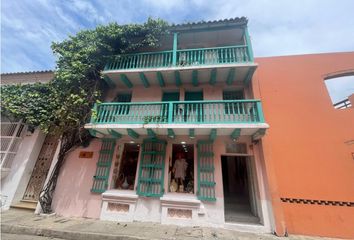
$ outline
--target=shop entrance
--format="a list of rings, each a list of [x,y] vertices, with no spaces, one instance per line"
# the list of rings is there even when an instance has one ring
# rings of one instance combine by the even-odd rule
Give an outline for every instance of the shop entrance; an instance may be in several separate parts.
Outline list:
[[[169,168],[169,192],[185,193],[194,194],[194,144],[186,144],[184,141],[180,144],[172,144],[172,159],[170,159]]]
[[[222,156],[222,170],[223,182],[224,200],[225,218],[225,222],[259,223],[260,221],[257,213],[255,189],[253,180],[252,179],[252,168],[250,162],[252,160],[245,156]]]
[[[139,154],[140,148],[140,144],[132,143],[125,143],[123,152],[120,164],[119,165],[119,170],[117,175],[115,172],[114,181],[114,189],[126,189],[133,190],[134,188],[136,173]]]

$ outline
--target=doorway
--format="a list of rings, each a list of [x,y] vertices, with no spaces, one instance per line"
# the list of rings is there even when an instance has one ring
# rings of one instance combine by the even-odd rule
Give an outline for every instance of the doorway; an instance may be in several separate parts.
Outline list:
[[[185,104],[184,109],[184,118],[185,122],[199,123],[203,121],[203,103],[198,102],[194,103],[191,102],[196,101],[202,101],[203,99],[203,91],[195,91],[191,92],[187,91],[186,93],[185,91],[185,101],[190,101],[190,102]]]
[[[119,168],[118,174],[114,180],[114,184],[113,188],[116,189],[120,189],[133,190],[134,188],[135,181],[137,168],[137,164],[139,155],[140,148],[140,144],[134,143],[125,143],[123,152]]]
[[[58,143],[58,137],[50,135],[48,135],[45,139],[38,157],[34,167],[29,181],[22,200],[26,202],[37,203],[38,200],[43,187],[53,159]]]
[[[183,193],[194,194],[194,144],[187,144],[184,142],[180,144],[172,144],[172,159],[170,159],[169,168],[169,192]]]
[[[257,213],[256,198],[254,183],[252,176],[251,158],[245,156],[221,156],[222,164],[222,171],[223,183],[224,199],[225,221],[226,222],[259,223],[261,222]]]

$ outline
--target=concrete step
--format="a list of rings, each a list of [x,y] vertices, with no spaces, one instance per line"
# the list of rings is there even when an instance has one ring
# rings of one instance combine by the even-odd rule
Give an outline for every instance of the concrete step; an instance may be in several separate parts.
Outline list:
[[[10,207],[13,208],[24,209],[31,210],[35,210],[37,205],[37,201],[25,200],[21,200],[19,203],[11,205]]]

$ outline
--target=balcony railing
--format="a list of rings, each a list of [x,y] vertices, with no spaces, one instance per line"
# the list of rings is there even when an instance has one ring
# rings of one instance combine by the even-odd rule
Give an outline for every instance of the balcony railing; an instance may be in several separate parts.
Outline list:
[[[90,123],[97,124],[218,124],[222,123],[226,124],[231,123],[263,123],[264,119],[260,101],[258,100],[219,100],[215,101],[186,101],[168,102],[116,103],[103,103],[95,105]]]
[[[105,66],[105,71],[113,70],[136,69],[153,68],[176,67],[195,66],[208,65],[227,64],[240,63],[253,62],[252,55],[251,57],[249,51],[252,51],[245,45],[241,45],[239,46],[233,46],[209,48],[188,49],[172,51],[150,52],[119,55],[118,55]]]

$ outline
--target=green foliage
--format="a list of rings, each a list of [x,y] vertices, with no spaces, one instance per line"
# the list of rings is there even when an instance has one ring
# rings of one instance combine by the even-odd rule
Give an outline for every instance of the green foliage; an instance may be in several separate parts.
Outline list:
[[[1,98],[1,111],[16,118],[22,118],[28,123],[34,126],[39,126],[42,130],[60,134],[80,129],[90,118],[92,105],[103,97],[105,88],[107,88],[102,80],[101,72],[106,62],[113,56],[119,54],[132,52],[143,47],[155,47],[159,45],[159,40],[160,36],[166,33],[167,23],[159,19],[155,20],[149,18],[144,24],[136,24],[120,25],[116,23],[112,23],[105,26],[99,26],[92,30],[83,30],[61,42],[52,44],[52,49],[57,59],[54,79],[48,84],[14,85],[0,87],[2,91]]]

